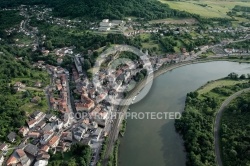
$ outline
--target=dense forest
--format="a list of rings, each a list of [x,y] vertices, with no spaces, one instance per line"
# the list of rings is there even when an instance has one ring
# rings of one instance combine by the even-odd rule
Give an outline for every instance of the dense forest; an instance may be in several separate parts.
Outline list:
[[[242,83],[244,84],[239,84],[232,86],[228,86],[218,87],[213,89],[209,92],[205,94],[200,95],[197,91],[188,93],[187,95],[186,102],[185,110],[182,115],[181,119],[175,121],[175,126],[177,131],[183,136],[185,148],[187,153],[187,161],[186,166],[195,166],[216,165],[215,161],[214,146],[213,125],[215,117],[216,112],[225,98],[238,91],[245,88],[250,87],[250,83]]]
[[[224,165],[230,166],[241,165],[250,165],[250,121],[249,123],[250,115],[250,93],[245,93],[247,94],[243,94],[237,98],[227,107],[222,116],[221,129],[220,135],[221,146],[222,157]]]
[[[6,35],[5,31],[3,30],[19,25],[22,19],[22,16],[19,15],[17,11],[0,11],[0,38],[7,38]]]
[[[171,9],[165,4],[163,4],[155,0],[125,0],[127,1],[119,0],[61,0],[28,0],[24,1],[20,0],[2,0],[0,7],[8,7],[17,6],[21,4],[25,4],[29,5],[34,4],[42,4],[54,8],[54,15],[61,17],[84,17],[93,19],[96,18],[102,19],[105,18],[115,19],[119,19],[123,18],[127,16],[133,16],[146,19],[155,19],[171,17],[176,16],[185,17],[190,15],[188,13]]]

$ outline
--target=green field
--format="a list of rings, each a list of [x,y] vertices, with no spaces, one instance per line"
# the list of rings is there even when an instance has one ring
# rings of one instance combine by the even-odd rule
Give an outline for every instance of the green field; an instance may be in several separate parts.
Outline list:
[[[212,0],[208,1],[208,0],[203,1],[203,0],[192,1],[186,0],[188,1],[173,1],[163,0],[159,0],[160,2],[168,4],[171,8],[183,11],[188,11],[186,12],[197,14],[204,17],[211,18],[217,17],[220,18],[229,18],[229,16],[227,16],[227,12],[231,11],[235,6],[236,5],[245,6],[249,6],[250,8],[250,1],[248,2],[242,2],[238,0],[224,0],[226,1],[218,0]]]
[[[201,94],[205,94],[209,92],[213,89],[217,87],[228,86],[237,85],[235,84],[241,83],[245,83],[249,80],[238,80],[222,79],[224,80],[220,80],[212,81],[209,83],[205,85],[198,90],[198,92],[201,96]]]

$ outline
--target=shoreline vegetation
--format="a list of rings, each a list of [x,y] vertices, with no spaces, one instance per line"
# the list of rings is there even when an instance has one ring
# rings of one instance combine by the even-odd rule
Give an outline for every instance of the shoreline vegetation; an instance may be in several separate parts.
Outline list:
[[[232,81],[232,85],[220,86],[216,86],[207,92],[201,94],[201,89],[209,88],[211,87],[206,87],[212,83],[210,82],[193,92],[187,94],[186,102],[184,111],[181,119],[175,121],[175,127],[177,132],[183,137],[185,149],[187,153],[187,159],[186,166],[216,165],[215,156],[215,152],[214,148],[215,144],[214,135],[214,124],[217,111],[220,107],[224,100],[231,95],[239,91],[250,87],[249,78],[243,77],[238,77],[238,75],[230,73],[226,78],[213,81],[214,85],[218,81]],[[235,80],[240,82],[238,84],[234,84]],[[243,83],[242,80],[247,80]]]
[[[159,76],[175,69],[188,65],[194,64],[211,62],[218,61],[226,61],[244,63],[250,63],[247,59],[236,58],[232,58],[228,57],[230,58],[212,58],[200,59],[174,64],[165,65],[160,68],[156,71],[154,73],[154,78],[152,79],[156,79]],[[129,93],[128,93],[126,98],[130,98],[134,96],[140,92],[147,84],[145,79],[141,81],[140,81],[133,90]],[[122,137],[118,139],[120,139],[123,137],[124,137],[126,130],[126,126],[124,129],[123,125],[124,126],[123,124],[119,132],[120,133]],[[124,112],[128,111],[129,106],[122,106],[121,108],[122,112]],[[122,124],[123,123],[127,124],[127,120],[123,120]],[[119,148],[119,144],[118,147],[116,148]],[[207,84],[203,85],[206,86],[206,85]]]

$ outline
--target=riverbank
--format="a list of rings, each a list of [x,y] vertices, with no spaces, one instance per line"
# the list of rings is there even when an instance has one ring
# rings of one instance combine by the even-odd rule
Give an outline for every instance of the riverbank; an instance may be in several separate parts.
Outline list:
[[[128,117],[127,122],[127,129],[123,138],[121,138],[121,144],[119,148],[119,166],[128,166],[126,165],[135,166],[166,165],[174,165],[185,166],[186,158],[186,153],[184,150],[184,141],[176,131],[174,125],[175,120],[167,119],[160,119],[156,120],[147,118],[140,120],[136,120]],[[211,80],[216,80],[225,77],[230,73],[235,72],[239,74],[250,73],[249,64],[244,64],[222,61],[224,62],[212,62],[201,64],[188,65],[171,71],[155,79],[151,89],[147,95],[139,102],[134,104],[129,107],[131,111],[130,114],[134,112],[137,114],[141,112],[177,112],[181,113],[184,111],[186,94],[194,91]],[[137,99],[145,95],[144,90],[137,95]],[[155,153],[151,154],[152,150]]]
[[[217,58],[213,57],[215,58],[198,59],[190,61],[183,62],[174,64],[167,65],[163,65],[163,66],[158,69],[160,70],[155,71],[152,79],[148,81],[145,79],[138,83],[134,89],[129,93],[128,94],[126,98],[132,98],[138,94],[147,84],[147,83],[160,76],[161,75],[178,68],[188,65],[200,63],[204,63],[218,61],[226,61],[233,62],[246,63],[250,63],[250,62],[248,59],[244,61],[244,59],[239,59],[223,58],[219,57]],[[128,109],[129,106],[126,106],[121,108],[123,109],[121,110]]]
[[[198,90],[188,93],[187,96],[185,106],[185,114],[182,114],[182,118],[175,121],[175,127],[178,132],[182,135],[184,141],[184,145],[187,152],[187,165],[216,165],[215,159],[216,157],[214,147],[219,148],[218,144],[216,144],[218,138],[214,139],[215,134],[214,134],[218,127],[219,123],[218,119],[215,115],[221,114],[220,112],[227,102],[224,102],[225,99],[234,97],[234,93],[235,94],[242,90],[250,87],[250,83],[246,82],[242,83],[240,80],[238,84],[231,85],[225,86],[218,86],[205,93],[200,94]],[[210,82],[206,85],[209,86]],[[217,80],[221,82],[221,79]],[[207,88],[204,85],[203,88]],[[247,79],[241,79],[244,80],[249,80]]]
[[[224,58],[225,59],[219,58],[212,58],[210,59],[202,59],[191,61],[168,65],[164,66],[154,73],[154,75],[153,79],[154,79],[163,74],[173,70],[174,69],[184,66],[192,64],[203,63],[217,61],[235,61],[235,60]],[[129,93],[128,92],[127,98],[132,98],[138,94],[145,86],[147,82],[148,81],[144,80],[140,82],[139,82],[135,88]],[[117,129],[119,129],[122,121],[122,118],[121,120],[117,120],[117,124],[115,120],[114,123],[114,131],[113,129],[109,136],[111,138],[110,140],[110,144],[114,144],[114,140],[116,140],[118,135]],[[119,108],[119,112],[123,112],[125,114],[128,109],[130,103],[126,103],[129,105],[120,106]],[[112,148],[111,146],[109,152],[106,156],[111,153]],[[112,146],[114,145],[109,145]]]

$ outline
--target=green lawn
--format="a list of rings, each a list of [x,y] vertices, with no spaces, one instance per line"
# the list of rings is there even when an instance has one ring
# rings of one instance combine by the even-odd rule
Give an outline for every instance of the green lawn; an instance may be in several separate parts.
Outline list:
[[[230,10],[236,6],[234,5],[246,6],[250,6],[250,3],[248,2],[241,2],[238,0],[232,0],[228,1],[228,0],[223,1],[209,0],[210,1],[206,0],[189,1],[191,0],[185,1],[173,1],[163,0],[159,0],[160,2],[168,4],[171,8],[183,11],[186,11],[190,13],[198,14],[204,17],[213,18],[213,17],[224,18],[229,18],[226,13],[230,11],[232,11]],[[208,5],[205,7],[201,6],[203,5]]]
[[[22,82],[27,86],[31,87],[34,86],[35,83],[37,82],[41,82],[43,87],[46,87],[44,86],[49,85],[50,81],[50,78],[48,73],[44,71],[37,71],[33,73],[33,77],[20,77],[12,79],[11,83],[14,84],[16,82]]]
[[[212,81],[199,89],[198,92],[200,95],[203,94],[210,92],[211,90],[217,87],[228,86],[235,85],[235,84],[247,82],[249,80],[232,80],[224,79],[222,80]]]
[[[18,92],[15,96],[20,99],[22,99],[23,105],[21,107],[25,112],[29,114],[37,110],[39,110],[43,112],[45,112],[49,109],[47,99],[44,92],[42,91],[33,90],[29,89],[28,92]],[[41,100],[37,103],[33,103],[32,104],[31,99],[36,96],[39,96]],[[24,98],[24,94],[27,93],[30,95],[25,97]]]

